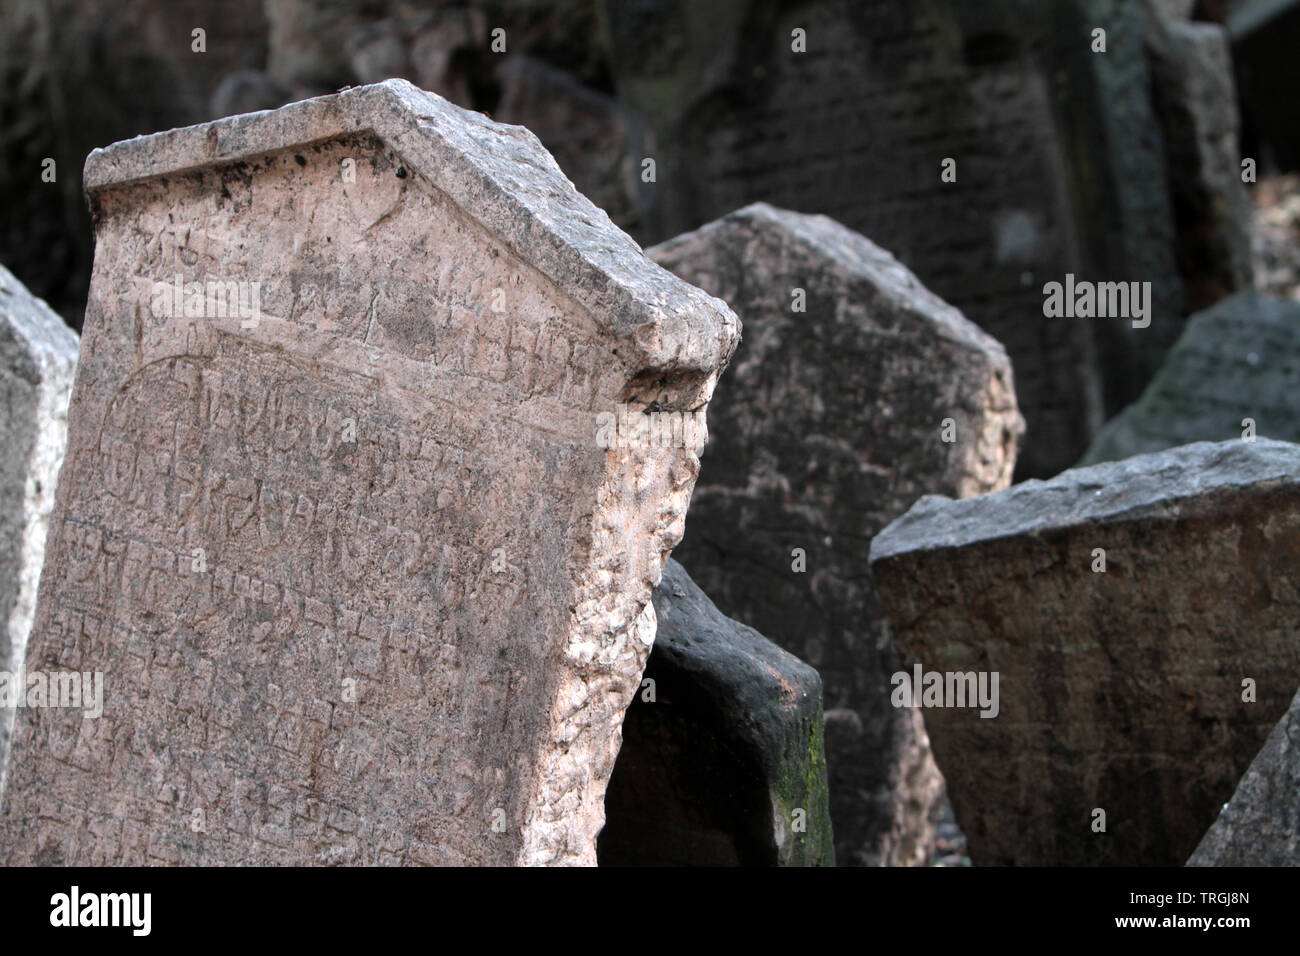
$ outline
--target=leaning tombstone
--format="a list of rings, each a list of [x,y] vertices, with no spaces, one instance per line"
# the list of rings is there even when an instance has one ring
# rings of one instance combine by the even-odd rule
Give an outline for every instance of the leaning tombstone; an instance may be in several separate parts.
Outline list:
[[[0,793],[5,780],[11,730],[17,710],[26,703],[25,651],[34,615],[48,523],[66,439],[67,409],[77,357],[78,337],[46,303],[32,295],[7,269],[0,265],[0,403],[0,534]]]
[[[53,514],[31,652],[56,669],[103,676],[103,715],[93,720],[69,706],[24,711],[0,825],[0,853],[10,864],[273,863],[591,864],[624,711],[638,685],[655,624],[649,594],[679,536],[698,466],[696,443],[598,440],[603,416],[702,415],[739,332],[727,306],[661,270],[574,189],[531,133],[458,108],[401,80],[125,142],[91,153],[84,174],[97,232],[97,252],[69,427],[68,458]]]
[[[821,866],[835,863],[828,807],[820,679],[816,671],[745,625],[723,616],[676,561],[669,559],[653,596],[658,629],[639,693],[635,695],[623,725],[623,741],[606,796],[606,825],[599,838],[598,855],[600,866]]]
[[[926,496],[874,539],[871,569],[908,671],[896,687],[897,703],[922,712],[975,865],[1183,865],[1300,686],[1300,644],[1293,637],[1300,608],[1300,444],[1235,441],[1200,443],[1066,472],[1048,481],[1028,481],[1001,492],[961,501]]]
[[[1141,397],[1105,425],[1080,464],[1089,465],[1197,442],[1262,437],[1295,442],[1300,436],[1300,303],[1242,291],[1193,316]]]
[[[833,220],[754,204],[648,251],[652,258],[701,288],[726,300],[743,318],[747,335],[710,411],[710,438],[703,474],[692,500],[688,534],[677,554],[681,562],[723,613],[744,622],[817,669],[824,683],[830,802],[838,865],[922,864],[933,856],[933,825],[942,805],[943,786],[918,715],[889,706],[890,677],[899,666],[866,563],[871,537],[926,492],[963,496],[1004,488],[1010,480],[1023,423],[1016,404],[1010,363],[1002,346],[929,291],[890,254]]]

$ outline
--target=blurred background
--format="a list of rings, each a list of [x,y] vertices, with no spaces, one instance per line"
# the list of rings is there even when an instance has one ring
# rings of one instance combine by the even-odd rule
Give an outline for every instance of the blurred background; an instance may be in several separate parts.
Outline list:
[[[1300,1],[1266,0],[492,0],[473,4],[449,0],[0,0],[0,261],[79,329],[94,243],[79,176],[88,151],[114,141],[396,77],[537,133],[578,187],[644,246],[669,238],[753,201],[830,215],[894,253],[929,286],[1008,347],[1028,431],[1016,479],[1053,475],[1076,462],[1104,422],[1141,393],[1190,314],[1252,285],[1293,300],[1297,293],[1300,142]],[[1069,273],[1099,281],[1151,281],[1155,311],[1150,329],[1119,320],[1044,319],[1042,285]],[[940,180],[945,158],[956,159],[956,182]],[[806,31],[806,51],[791,49],[795,30]]]

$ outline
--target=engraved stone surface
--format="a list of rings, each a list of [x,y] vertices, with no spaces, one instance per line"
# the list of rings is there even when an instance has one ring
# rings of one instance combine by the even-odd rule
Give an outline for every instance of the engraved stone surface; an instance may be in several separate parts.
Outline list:
[[[1200,441],[1222,441],[1243,436],[1245,418],[1252,420],[1256,435],[1287,441],[1300,441],[1300,416],[1297,401],[1300,389],[1300,304],[1243,291],[1194,316],[1141,398],[1109,421],[1080,464],[1095,464]]]
[[[833,865],[834,851],[828,807],[820,679],[816,671],[745,625],[723,615],[675,560],[669,560],[653,597],[658,629],[640,692],[634,698],[623,724],[623,742],[606,796],[607,823],[599,839],[600,865],[791,866]]]
[[[1142,3],[1107,0],[997,0],[906,3],[895,0],[813,0],[795,5],[743,0],[705,7],[676,0],[637,0],[608,5],[616,86],[623,103],[647,117],[646,155],[657,159],[657,182],[639,185],[645,243],[663,241],[756,200],[807,213],[826,213],[890,251],[931,289],[1004,345],[1016,368],[1019,405],[1030,425],[1016,466],[1023,476],[1047,477],[1073,465],[1103,422],[1137,397],[1181,327],[1180,287],[1160,128],[1152,108]],[[1152,281],[1155,304],[1152,326],[1138,331],[1112,319],[1045,320],[1043,285],[1070,272],[1093,279]],[[1091,53],[1092,29],[1107,29],[1106,54]],[[792,50],[796,28],[806,35],[806,51]],[[944,159],[954,159],[953,178],[942,178]]]
[[[926,496],[873,540],[870,563],[899,650],[930,673],[999,674],[999,707],[991,718],[968,706],[923,707],[926,724],[975,865],[1183,865],[1300,686],[1300,644],[1294,637],[1300,598],[1300,446],[1281,441],[1199,443],[1061,474],[1049,482],[1029,481],[998,493],[961,501]]]
[[[0,592],[0,679],[6,683],[0,695],[0,792],[4,784],[16,701],[25,695],[23,664],[34,615],[48,523],[66,440],[67,410],[77,356],[77,337],[43,301],[35,297],[7,270],[0,265],[0,450]]]
[[[932,293],[887,252],[827,217],[802,215],[756,204],[648,251],[651,256],[689,281],[728,301],[746,323],[746,338],[710,411],[711,437],[679,559],[722,612],[750,625],[818,670],[824,682],[831,803],[838,865],[921,863],[931,852],[932,820],[943,790],[916,713],[889,706],[890,676],[898,666],[866,563],[870,538],[925,493],[973,496],[1008,484],[1023,423],[1016,406],[1010,362],[1000,345]],[[795,570],[801,548],[807,570]],[[948,418],[953,441],[944,441]]]
[[[650,592],[681,529],[698,466],[697,443],[599,439],[603,415],[642,420],[647,409],[699,418],[740,332],[728,307],[660,269],[573,188],[532,134],[457,108],[400,80],[118,144],[88,157],[85,178],[97,225],[97,256],[70,418],[67,465],[55,505],[31,651],[47,667],[104,672],[104,715],[96,721],[60,707],[22,712],[0,824],[0,855],[9,863],[591,863],[624,711],[638,685],[654,629]]]
[[[1245,774],[1232,797],[1188,861],[1188,866],[1300,866],[1300,741],[1300,695],[1299,691]]]

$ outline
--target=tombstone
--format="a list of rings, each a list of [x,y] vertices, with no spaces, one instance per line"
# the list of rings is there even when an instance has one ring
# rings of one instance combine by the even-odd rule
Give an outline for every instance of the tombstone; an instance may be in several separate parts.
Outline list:
[[[623,742],[606,796],[606,824],[598,843],[599,865],[792,866],[834,865],[834,851],[827,801],[820,678],[811,667],[777,647],[756,631],[722,614],[676,561],[669,560],[653,597],[658,629],[640,692],[635,696],[623,724]]]
[[[1223,441],[1253,434],[1292,442],[1300,441],[1300,366],[1300,304],[1243,291],[1192,317],[1186,329],[1139,400],[1108,422],[1084,457],[1082,464],[1095,464],[1200,441]]]
[[[704,408],[739,333],[728,308],[659,268],[571,186],[532,134],[463,110],[398,80],[284,107],[120,143],[88,157],[85,180],[97,225],[97,257],[70,420],[68,457],[52,520],[31,656],[63,671],[104,674],[103,716],[95,721],[70,708],[27,709],[19,721],[0,831],[9,863],[591,863],[624,710],[638,686],[654,628],[650,592],[680,535],[702,443],[694,432],[605,428],[618,415],[638,426],[688,418],[702,432]]]
[[[1182,309],[1163,145],[1151,99],[1143,4],[1103,0],[900,3],[895,0],[818,0],[793,6],[748,1],[729,3],[712,18],[695,17],[681,0],[642,0],[609,6],[614,82],[625,105],[644,116],[649,129],[633,160],[656,159],[657,180],[638,184],[643,244],[662,241],[756,200],[803,212],[827,214],[890,250],[930,288],[1004,345],[1017,371],[1018,398],[1029,427],[1017,474],[1044,477],[1073,466],[1103,422],[1137,397],[1181,327]],[[1043,286],[1071,272],[1100,281],[1152,281],[1156,306],[1150,329],[1134,330],[1112,319],[1043,319]],[[1092,53],[1092,30],[1107,30],[1107,53]]]
[[[1010,363],[1000,345],[927,290],[888,253],[827,217],[796,214],[757,203],[651,250],[648,255],[694,284],[728,301],[746,323],[746,337],[711,413],[711,438],[679,559],[723,613],[745,622],[817,669],[824,683],[828,766],[838,865],[925,863],[931,852],[931,829],[943,789],[919,719],[888,707],[888,678],[897,664],[866,564],[870,537],[925,493],[979,494],[1008,484],[1023,423],[1017,410]]]
[[[1189,312],[1200,311],[1230,294],[1252,286],[1251,244],[1248,231],[1250,204],[1242,178],[1239,116],[1229,37],[1219,24],[1150,18],[1146,46],[1151,64],[1153,101],[1165,138],[1169,186],[1177,227],[1176,254],[1184,281],[1184,306]]]
[[[1188,858],[1300,684],[1300,646],[1293,638],[1300,600],[1294,584],[1300,552],[1300,446],[1277,441],[1200,443],[1064,473],[1047,482],[1029,481],[998,493],[961,501],[927,496],[874,539],[870,565],[905,665],[897,702],[906,706],[911,687],[921,688],[921,710],[975,865],[1180,865]],[[983,688],[994,706],[971,706],[971,692]]]
[[[37,587],[41,572],[47,528],[66,439],[68,401],[77,357],[77,335],[41,300],[31,295],[6,268],[0,265],[0,448],[5,449],[0,461],[0,683],[0,794],[4,786],[15,709],[25,701],[24,657],[36,605]]]
[[[1286,712],[1269,735],[1233,794],[1188,861],[1188,866],[1300,866],[1300,812],[1296,797],[1300,790],[1300,693],[1296,694]]]

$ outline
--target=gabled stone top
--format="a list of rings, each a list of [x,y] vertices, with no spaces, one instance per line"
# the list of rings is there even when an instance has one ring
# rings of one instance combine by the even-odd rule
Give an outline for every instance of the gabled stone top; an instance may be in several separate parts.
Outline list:
[[[127,140],[92,152],[85,163],[84,186],[92,199],[106,191],[363,132],[372,132],[416,174],[423,177],[531,265],[558,284],[632,346],[629,362],[680,374],[712,374],[727,362],[739,336],[739,321],[725,303],[688,284],[646,259],[639,246],[575,189],[537,138],[525,128],[500,124],[402,80],[394,79],[282,107]]]
[[[714,234],[738,229],[760,229],[784,233],[810,256],[842,271],[847,280],[856,277],[866,280],[880,294],[915,312],[931,323],[938,334],[974,349],[1006,354],[1002,344],[969,320],[956,308],[925,287],[916,275],[890,253],[861,234],[825,215],[800,213],[757,202],[738,209],[696,230],[682,234],[647,250],[647,254],[659,261],[671,260],[678,251]]]
[[[1102,524],[1178,515],[1184,502],[1214,493],[1235,491],[1267,483],[1300,485],[1300,445],[1263,439],[1252,442],[1233,440],[1218,443],[1202,442],[1089,467],[1069,470],[1048,480],[1030,480],[996,493],[958,500],[932,495],[925,496],[872,540],[870,559],[872,564],[901,554],[957,548],[988,540],[1040,533],[1091,523]]]

